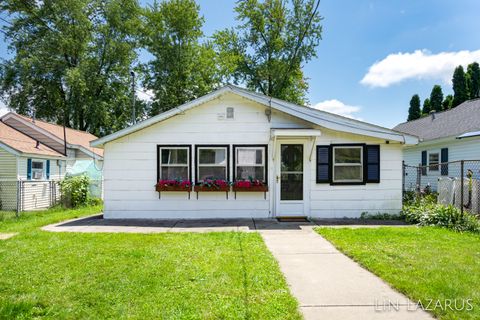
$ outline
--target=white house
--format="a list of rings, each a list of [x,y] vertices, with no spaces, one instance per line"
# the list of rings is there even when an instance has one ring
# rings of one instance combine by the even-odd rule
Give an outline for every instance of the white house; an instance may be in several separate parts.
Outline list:
[[[363,211],[398,213],[402,205],[402,151],[405,145],[417,144],[417,138],[388,129],[310,108],[297,105],[229,85],[197,99],[127,128],[92,142],[93,147],[104,148],[104,217],[108,219],[123,218],[222,218],[300,216],[317,217],[359,217]],[[250,177],[263,181],[268,185],[268,192],[235,192],[230,189],[226,192],[194,192],[192,187],[180,192],[157,192],[154,187],[158,180],[179,179],[200,183],[209,177],[237,182]]]
[[[480,99],[467,101],[452,109],[445,111],[432,113],[428,116],[415,120],[402,123],[393,128],[394,130],[419,137],[418,145],[407,146],[404,150],[404,163],[411,166],[424,166],[421,170],[421,183],[422,187],[428,184],[436,191],[438,178],[444,176],[460,177],[460,164],[451,162],[462,160],[480,160]],[[479,162],[467,161],[464,168],[464,172],[470,168],[478,178]],[[412,173],[407,171],[409,175],[405,177],[407,188],[415,185],[415,178]],[[449,165],[438,165],[449,161]]]

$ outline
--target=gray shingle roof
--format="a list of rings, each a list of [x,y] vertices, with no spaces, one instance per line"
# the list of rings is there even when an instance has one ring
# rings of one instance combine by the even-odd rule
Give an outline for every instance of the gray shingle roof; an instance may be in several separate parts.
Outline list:
[[[393,130],[416,136],[425,141],[454,136],[458,136],[466,132],[479,131],[480,129],[480,99],[476,99],[467,101],[450,110],[435,113],[419,119],[399,124],[393,128]]]

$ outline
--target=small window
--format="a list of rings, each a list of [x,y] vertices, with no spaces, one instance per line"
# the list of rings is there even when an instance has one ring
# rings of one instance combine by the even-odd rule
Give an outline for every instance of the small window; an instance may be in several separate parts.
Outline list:
[[[181,147],[159,146],[159,154],[160,158],[159,165],[159,180],[177,180],[188,181],[190,176],[189,177],[190,167],[189,165],[190,161],[190,147]]]
[[[203,181],[207,179],[214,179],[227,180],[228,174],[228,146],[219,146],[203,147],[197,146],[197,181]]]
[[[259,180],[266,183],[266,146],[258,146],[239,146],[234,148],[235,156],[235,180],[248,180],[250,179]]]
[[[40,180],[44,178],[44,162],[42,161],[37,161],[33,160],[32,163],[32,179],[36,180]]]
[[[429,171],[439,171],[439,153],[429,153]]]
[[[333,182],[363,182],[363,146],[334,146],[333,149]]]
[[[229,119],[234,119],[234,108],[232,107],[227,107],[226,110],[226,118]]]

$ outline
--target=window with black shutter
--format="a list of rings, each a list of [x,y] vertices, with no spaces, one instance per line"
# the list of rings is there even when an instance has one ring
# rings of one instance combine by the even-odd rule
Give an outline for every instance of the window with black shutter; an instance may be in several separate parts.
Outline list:
[[[316,179],[317,183],[326,183],[342,185],[355,185],[369,183],[380,183],[380,145],[346,144],[343,145],[329,145],[317,146]]]

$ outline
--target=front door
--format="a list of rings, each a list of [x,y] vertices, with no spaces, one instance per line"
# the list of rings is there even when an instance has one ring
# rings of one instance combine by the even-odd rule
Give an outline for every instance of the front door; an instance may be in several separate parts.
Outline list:
[[[276,216],[304,216],[304,178],[304,144],[280,144],[279,149],[279,155],[277,164],[276,191]]]

